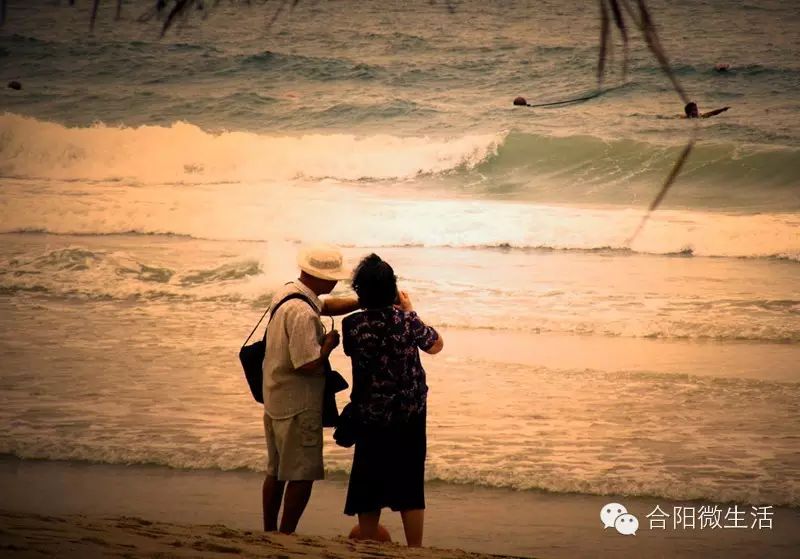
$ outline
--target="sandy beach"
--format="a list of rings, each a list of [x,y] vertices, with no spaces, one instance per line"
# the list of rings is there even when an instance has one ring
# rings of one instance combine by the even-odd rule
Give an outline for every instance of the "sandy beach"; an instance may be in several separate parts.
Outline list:
[[[3,458],[0,462],[0,492],[3,496],[2,543],[23,556],[38,548],[50,555],[81,557],[90,554],[130,553],[130,557],[154,556],[160,553],[214,557],[218,553],[262,554],[291,557],[432,557],[441,558],[483,556],[469,553],[549,559],[636,557],[698,558],[703,557],[751,558],[762,557],[793,558],[800,547],[800,510],[776,507],[771,529],[674,529],[650,530],[645,517],[656,505],[671,513],[674,506],[703,506],[703,501],[682,502],[657,499],[501,490],[440,483],[429,483],[425,545],[432,549],[418,553],[391,545],[356,544],[342,540],[355,522],[342,514],[347,481],[338,476],[317,485],[296,537],[264,536],[260,529],[260,474],[249,472],[183,471],[153,466],[117,466],[69,462],[31,461]],[[641,519],[637,536],[623,536],[602,526],[598,510],[610,501],[620,502]],[[404,543],[398,514],[385,513],[383,520],[394,540]],[[240,551],[220,551],[220,546]],[[42,518],[56,517],[59,521],[47,521]],[[63,555],[69,549],[76,555]]]
[[[0,525],[2,532],[0,547],[5,556],[30,557],[52,556],[75,558],[103,556],[117,556],[125,558],[162,557],[268,557],[278,559],[347,559],[370,558],[457,559],[482,559],[497,556],[442,549],[410,549],[395,545],[353,541],[342,538],[331,538],[261,533],[248,530],[239,530],[220,525],[193,525],[152,521],[143,518],[123,516],[107,518],[80,516],[51,516],[0,511]]]

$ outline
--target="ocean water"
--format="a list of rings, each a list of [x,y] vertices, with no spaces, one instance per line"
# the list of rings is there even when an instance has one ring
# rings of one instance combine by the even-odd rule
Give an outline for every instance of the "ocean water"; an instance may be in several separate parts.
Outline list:
[[[638,238],[628,241],[690,133],[679,100],[639,39],[632,41],[627,81],[614,64],[602,94],[586,102],[536,109],[511,107],[517,94],[534,104],[581,96],[595,89],[598,15],[583,2],[451,2],[416,2],[302,3],[268,27],[269,9],[221,4],[209,17],[193,16],[159,40],[157,22],[138,22],[142,6],[125,2],[121,21],[105,6],[91,35],[86,7],[46,2],[9,2],[8,21],[0,31],[0,77],[22,81],[22,91],[0,90],[0,439],[0,453],[30,459],[156,464],[188,469],[264,469],[260,408],[250,401],[235,354],[276,287],[293,278],[297,244],[317,240],[340,243],[352,262],[374,250],[391,262],[424,319],[446,332],[446,351],[425,361],[431,387],[428,476],[441,482],[557,492],[631,495],[800,506],[800,31],[800,13],[788,3],[649,2],[678,77],[703,110],[730,104],[731,111],[700,123],[700,140],[674,188]],[[327,444],[327,467],[333,477],[347,472],[351,452]],[[334,364],[348,376],[347,360],[337,353]],[[732,64],[728,74],[713,71],[717,61]]]

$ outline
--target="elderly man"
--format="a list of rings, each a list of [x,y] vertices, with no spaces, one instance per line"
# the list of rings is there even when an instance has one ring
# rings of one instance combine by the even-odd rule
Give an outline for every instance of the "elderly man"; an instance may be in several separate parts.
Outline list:
[[[283,501],[280,532],[294,533],[311,495],[313,482],[324,478],[322,450],[322,412],[325,381],[324,368],[330,354],[339,344],[339,334],[335,330],[325,334],[319,315],[343,315],[358,309],[357,298],[329,298],[322,302],[318,297],[332,291],[339,280],[349,279],[351,271],[344,266],[341,251],[333,245],[304,247],[298,254],[299,278],[280,289],[271,302],[273,311],[267,330],[265,359],[263,365],[264,422],[268,459],[267,473],[263,486],[264,530],[278,531],[278,515]],[[303,296],[280,303],[292,294]]]

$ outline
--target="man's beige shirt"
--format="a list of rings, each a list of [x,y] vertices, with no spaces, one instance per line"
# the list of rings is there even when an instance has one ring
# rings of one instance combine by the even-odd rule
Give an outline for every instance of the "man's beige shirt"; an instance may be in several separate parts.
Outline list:
[[[281,288],[272,300],[272,306],[291,293],[302,293],[311,301],[315,308],[298,299],[289,300],[281,306],[267,328],[265,359],[263,365],[263,388],[265,413],[273,419],[282,419],[294,416],[306,410],[322,410],[324,386],[324,375],[322,367],[312,372],[294,372],[300,367],[319,358],[324,331],[320,318],[322,303],[312,291],[298,280]]]

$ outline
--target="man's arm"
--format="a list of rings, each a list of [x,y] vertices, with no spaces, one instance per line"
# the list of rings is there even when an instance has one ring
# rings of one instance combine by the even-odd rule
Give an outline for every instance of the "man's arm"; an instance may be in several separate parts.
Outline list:
[[[286,313],[284,319],[284,325],[288,336],[290,360],[295,372],[306,373],[319,372],[333,350],[339,343],[339,334],[334,330],[325,335],[321,341],[318,338],[319,317],[308,305],[297,300],[287,302],[282,312]]]
[[[321,314],[327,316],[336,316],[348,314],[359,309],[358,299],[354,297],[334,297],[330,298],[326,298],[323,302]]]
[[[295,369],[295,372],[300,373],[308,373],[318,371],[328,359],[333,350],[339,345],[340,340],[338,331],[334,330],[326,334],[320,348],[320,356],[317,358]]]
[[[702,118],[708,118],[729,110],[730,107],[725,107],[721,108],[710,111],[702,114]]]

